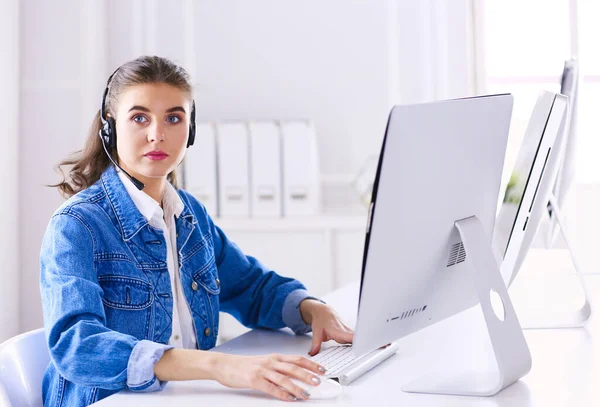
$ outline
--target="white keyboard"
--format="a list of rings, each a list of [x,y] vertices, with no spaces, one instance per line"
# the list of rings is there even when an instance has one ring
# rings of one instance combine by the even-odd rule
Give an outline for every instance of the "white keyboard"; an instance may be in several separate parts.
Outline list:
[[[392,343],[386,347],[378,349],[369,353],[358,356],[353,354],[351,345],[344,345],[334,346],[324,349],[318,354],[310,358],[313,361],[317,362],[326,369],[325,377],[338,379],[341,384],[346,385],[348,384],[385,360],[395,354],[398,348],[397,343]]]
[[[368,354],[356,357],[352,354],[352,345],[342,345],[338,346],[334,346],[323,350],[310,359],[318,363],[327,370],[326,375],[334,377],[343,371],[351,365],[367,356]]]

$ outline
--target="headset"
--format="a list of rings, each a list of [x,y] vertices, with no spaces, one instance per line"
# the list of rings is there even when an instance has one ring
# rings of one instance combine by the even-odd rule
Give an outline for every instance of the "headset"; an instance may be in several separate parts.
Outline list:
[[[141,191],[145,186],[143,183],[128,173],[114,161],[107,148],[107,144],[113,151],[117,146],[116,120],[112,117],[105,117],[105,104],[110,88],[110,86],[113,76],[119,71],[120,67],[111,74],[107,81],[106,87],[102,99],[100,113],[101,126],[99,133],[105,151],[111,162],[128,176],[128,177],[137,188]],[[195,101],[192,101],[192,107],[191,111],[187,145],[186,148],[192,146],[195,140],[196,129],[195,116]]]

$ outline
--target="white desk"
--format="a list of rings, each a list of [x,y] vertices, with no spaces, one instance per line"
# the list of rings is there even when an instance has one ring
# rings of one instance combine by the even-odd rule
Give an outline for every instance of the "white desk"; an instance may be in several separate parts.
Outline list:
[[[600,321],[595,317],[585,329],[524,331],[534,360],[531,372],[518,382],[493,397],[481,398],[412,394],[401,392],[401,385],[424,374],[435,361],[450,354],[452,360],[458,361],[455,366],[486,361],[477,353],[488,348],[486,337],[482,337],[483,319],[477,307],[444,322],[402,339],[398,353],[345,388],[341,397],[331,400],[310,400],[301,402],[321,405],[386,406],[511,406],[600,406]],[[134,393],[123,391],[95,404],[101,407],[138,405],[153,406],[258,406],[278,404],[283,402],[254,391],[229,389],[212,381],[192,381],[188,382],[170,382],[161,393]],[[213,350],[229,353],[251,355],[270,353],[307,354],[312,339],[308,336],[295,336],[289,330],[275,331],[254,330],[221,345]],[[336,291],[325,297],[326,301],[337,309],[347,322],[354,324],[355,319],[358,285],[355,284]],[[586,277],[592,298],[600,298],[600,275]],[[532,286],[531,282],[524,285],[519,295],[531,296]]]

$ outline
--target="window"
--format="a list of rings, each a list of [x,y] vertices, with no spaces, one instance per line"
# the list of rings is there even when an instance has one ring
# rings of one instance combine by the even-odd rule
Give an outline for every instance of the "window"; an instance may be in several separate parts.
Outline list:
[[[600,47],[597,42],[600,37],[600,3],[596,0],[526,0],[483,0],[483,30],[484,34],[483,49],[488,93],[513,93],[515,100],[505,171],[511,169],[537,96],[543,90],[558,92],[564,61],[574,56],[580,61],[580,81],[577,124],[577,170],[576,181],[581,183],[600,182],[600,121],[596,120],[600,112]]]

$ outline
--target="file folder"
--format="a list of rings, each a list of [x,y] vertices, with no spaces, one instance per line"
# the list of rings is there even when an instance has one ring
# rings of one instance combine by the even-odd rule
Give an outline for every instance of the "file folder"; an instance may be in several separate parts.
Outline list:
[[[279,125],[273,121],[249,122],[251,179],[250,186],[250,199],[251,217],[264,218],[277,218],[282,216],[282,207],[281,146],[281,138]]]
[[[283,152],[283,208],[284,216],[315,215],[320,212],[320,184],[316,136],[313,122],[307,120],[281,121]]]
[[[250,212],[249,205],[249,152],[248,131],[247,124],[243,122],[226,122],[217,124],[217,151],[219,176],[218,190],[220,209],[219,213],[221,217],[248,217]]]
[[[196,136],[194,144],[186,151],[186,155],[184,161],[184,188],[201,202],[211,216],[218,216],[216,150],[216,137],[214,124],[207,122],[198,122],[196,125]]]

